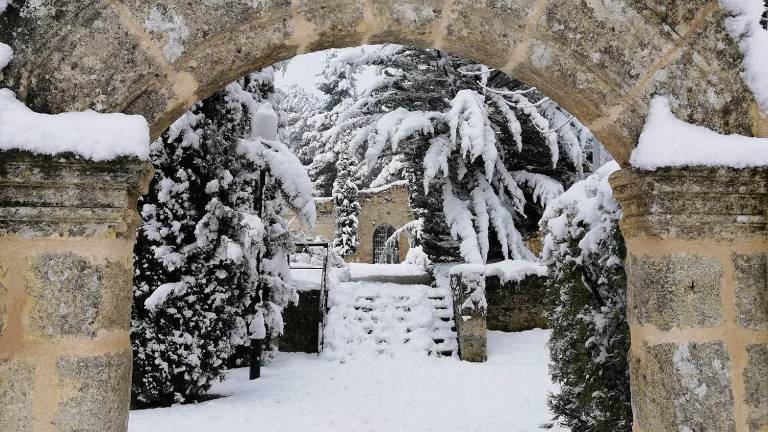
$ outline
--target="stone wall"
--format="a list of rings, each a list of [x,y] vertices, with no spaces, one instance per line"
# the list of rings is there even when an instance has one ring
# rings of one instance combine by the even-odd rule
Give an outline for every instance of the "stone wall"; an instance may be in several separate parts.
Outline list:
[[[275,342],[280,352],[293,352],[318,353],[324,315],[324,307],[320,290],[298,291],[299,297],[299,304],[290,304],[283,309],[284,333]]]
[[[487,305],[487,329],[509,332],[514,332],[528,330],[535,328],[547,328],[549,323],[546,317],[545,286],[546,279],[538,276],[529,276],[519,282],[502,283],[497,276],[486,277],[485,288]]]
[[[347,262],[371,263],[373,259],[373,235],[376,227],[382,224],[388,224],[397,229],[412,221],[413,215],[409,206],[409,193],[407,184],[400,182],[387,187],[376,189],[360,191],[358,200],[361,206],[358,235],[360,240],[360,245],[357,254],[344,257]],[[309,231],[300,224],[292,211],[286,216],[290,222],[289,229],[293,232],[312,238],[319,237],[324,241],[332,241],[336,225],[335,209],[332,198],[316,198],[317,220],[314,231]],[[406,234],[402,234],[399,239],[399,246],[400,262],[404,260],[408,251],[408,239]]]

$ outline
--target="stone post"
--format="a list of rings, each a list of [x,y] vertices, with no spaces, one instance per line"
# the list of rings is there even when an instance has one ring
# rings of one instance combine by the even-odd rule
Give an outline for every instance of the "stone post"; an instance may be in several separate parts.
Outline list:
[[[623,212],[621,227],[627,243],[628,316],[631,332],[630,370],[635,432],[674,432],[713,431],[755,432],[768,430],[768,233],[765,226],[768,213],[768,169],[687,168],[683,169],[662,169],[651,172],[623,170],[614,174],[610,180]]]
[[[458,265],[451,269],[450,283],[453,296],[454,320],[457,333],[457,339],[460,359],[472,362],[485,362],[487,358],[487,334],[486,321],[487,303],[485,297],[485,276],[481,266],[478,272],[471,269],[472,265]]]
[[[128,331],[132,298],[132,256],[138,217],[136,210],[137,197],[148,188],[152,170],[148,163],[126,158],[108,162],[90,162],[71,156],[44,157],[16,151],[0,153],[0,431],[19,432],[121,432],[127,430],[132,358]]]

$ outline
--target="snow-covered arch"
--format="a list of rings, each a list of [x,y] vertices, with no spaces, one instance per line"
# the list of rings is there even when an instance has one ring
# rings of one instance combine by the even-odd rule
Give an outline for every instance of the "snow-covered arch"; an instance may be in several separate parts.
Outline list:
[[[148,119],[154,139],[190,106],[246,73],[305,52],[383,42],[433,47],[498,68],[542,90],[587,125],[624,167],[642,131],[651,96],[664,94],[678,118],[724,133],[768,136],[768,125],[743,79],[739,47],[726,31],[726,15],[717,0],[223,0],[185,1],[95,0],[91,1],[15,0],[0,17],[0,40],[14,48],[15,57],[0,79],[34,110],[48,113],[84,109],[141,114]],[[711,430],[758,431],[768,427],[764,366],[768,358],[768,312],[765,307],[768,173],[763,169],[664,169],[649,173],[625,170],[614,176],[613,185],[624,211],[623,229],[627,240],[632,342],[632,385],[637,432],[692,430],[696,419],[706,419]],[[75,158],[32,158],[28,154],[4,153],[0,157],[0,407],[0,430],[125,430],[131,354],[125,319],[137,194],[146,186],[147,169],[128,160],[92,163]],[[72,307],[67,314],[47,312],[60,310],[61,301]]]
[[[154,139],[193,104],[246,73],[306,52],[371,43],[390,42],[436,48],[495,67],[542,90],[588,126],[618,161],[625,163],[639,136],[651,96],[658,93],[671,97],[675,113],[683,120],[707,126],[719,132],[768,135],[765,121],[756,113],[755,102],[740,76],[740,49],[725,30],[726,14],[715,1],[607,1],[496,0],[479,2],[470,0],[271,0],[249,1],[225,0],[194,2],[167,0],[155,2],[103,0],[87,3],[48,0],[33,2],[15,1],[0,18],[0,39],[12,46],[16,54],[3,79],[3,85],[14,89],[22,101],[39,112],[91,109],[142,114],[149,120]]]

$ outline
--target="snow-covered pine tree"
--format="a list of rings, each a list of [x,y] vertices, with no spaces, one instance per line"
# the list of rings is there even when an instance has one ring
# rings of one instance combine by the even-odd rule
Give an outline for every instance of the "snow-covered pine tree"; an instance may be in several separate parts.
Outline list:
[[[156,171],[149,193],[140,202],[142,221],[135,248],[134,302],[131,333],[134,351],[133,394],[136,401],[149,404],[179,403],[202,394],[222,375],[224,362],[232,353],[233,345],[230,336],[236,326],[240,300],[237,294],[248,292],[250,277],[243,255],[243,245],[239,243],[241,218],[230,204],[230,189],[250,183],[244,180],[235,183],[233,174],[238,172],[232,143],[246,132],[248,121],[237,104],[230,104],[226,93],[222,92],[197,105],[176,122],[152,147],[152,158]],[[257,190],[258,186],[250,184],[250,189]]]
[[[359,243],[358,232],[358,218],[361,209],[358,199],[358,189],[351,178],[351,174],[356,165],[352,155],[347,151],[341,151],[338,157],[337,172],[332,193],[336,212],[336,225],[333,242],[333,249],[339,256],[346,256],[356,254]]]
[[[618,225],[621,213],[608,182],[608,176],[619,168],[615,162],[610,162],[586,179],[577,183],[549,204],[541,221],[541,229],[545,234],[543,260],[548,267],[550,276],[547,283],[547,293],[552,331],[550,342],[550,372],[561,391],[549,396],[549,405],[555,416],[554,421],[576,432],[611,432],[632,430],[632,418],[627,355],[630,341],[628,325],[626,321],[626,277],[624,269],[625,247]]]
[[[407,178],[411,187],[411,206],[417,217],[424,219],[423,248],[435,262],[463,259],[456,237],[482,259],[526,256],[521,240],[538,231],[537,222],[547,201],[592,169],[591,155],[599,155],[600,145],[583,125],[542,94],[500,72],[436,51],[391,45],[334,51],[328,56],[317,86],[330,94],[324,107],[308,121],[317,130],[302,134],[302,141],[291,143],[308,165],[320,194],[327,195],[336,175],[336,164],[341,148],[347,148],[362,161],[354,178],[358,187],[376,187]],[[453,202],[457,211],[465,203],[476,238],[465,242],[463,236],[472,236],[467,227],[449,226],[444,210],[445,201]],[[489,191],[497,195],[507,215],[486,219],[479,197]],[[451,176],[451,193],[458,201],[444,199],[443,183]],[[467,152],[469,148],[484,142],[495,144],[484,147],[496,153]],[[519,235],[500,227],[501,220],[510,216]],[[477,182],[478,176],[468,171],[485,174],[490,190]],[[470,136],[474,127],[480,127],[479,140]],[[467,217],[450,217],[453,222],[464,221]],[[510,254],[509,244],[513,244],[517,253]],[[476,189],[475,200],[469,194]]]
[[[404,154],[405,171],[413,189],[411,203],[419,217],[424,217],[423,247],[433,261],[458,260],[481,263],[493,258],[533,259],[523,241],[527,234],[537,230],[536,222],[546,204],[591,167],[590,154],[600,145],[586,128],[556,104],[533,89],[499,72],[435,51],[401,47],[396,56],[388,52],[383,62],[389,74],[397,77],[376,88],[381,95],[374,105],[383,108],[375,125],[357,130],[353,142],[365,141],[367,166],[374,166],[383,152]],[[378,61],[372,53],[367,56],[374,65]]]
[[[312,216],[311,184],[297,159],[277,143],[262,152],[260,157],[241,157],[241,138],[252,135],[256,125],[261,125],[258,112],[267,112],[278,96],[273,93],[271,69],[252,74],[202,102],[181,117],[152,147],[152,158],[156,171],[149,193],[139,204],[142,221],[135,249],[134,300],[131,332],[134,353],[133,398],[139,404],[162,404],[179,403],[202,394],[223,374],[227,360],[235,348],[247,341],[247,324],[256,317],[265,318],[279,331],[279,308],[296,295],[287,282],[291,276],[269,260],[282,254],[282,263],[290,245],[282,241],[285,223],[276,212],[286,196],[306,214]],[[257,202],[259,187],[263,178],[270,192],[262,202]],[[285,184],[281,180],[289,169],[296,167]],[[256,216],[263,205],[266,217]],[[273,122],[276,136],[277,119]]]

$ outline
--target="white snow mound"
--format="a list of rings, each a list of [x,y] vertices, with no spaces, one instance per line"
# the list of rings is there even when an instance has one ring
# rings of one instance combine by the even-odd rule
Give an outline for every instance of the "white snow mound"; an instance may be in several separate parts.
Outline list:
[[[119,114],[103,114],[90,110],[82,112],[72,112],[53,115],[35,113],[18,100],[10,89],[0,89],[0,150],[23,150],[50,155],[71,152],[90,160],[99,161],[109,160],[122,156],[134,156],[147,161],[149,154],[149,128],[143,116]]]
[[[687,123],[679,119],[671,112],[669,100],[665,97],[657,96],[651,102],[648,116],[637,146],[631,155],[630,162],[632,166],[646,170],[652,170],[662,167],[707,166],[717,166],[739,168],[768,166],[768,138],[755,138],[738,135],[721,135],[707,128]]]

